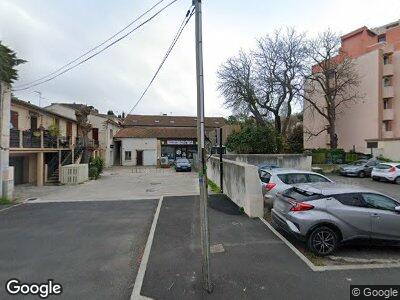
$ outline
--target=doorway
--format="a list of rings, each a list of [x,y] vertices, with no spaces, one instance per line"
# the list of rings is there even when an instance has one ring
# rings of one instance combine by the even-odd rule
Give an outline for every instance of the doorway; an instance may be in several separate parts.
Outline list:
[[[139,166],[143,166],[143,150],[137,150],[136,153],[136,165]]]
[[[114,141],[114,165],[115,165],[119,166],[123,164],[122,163],[121,156],[122,158],[121,151],[122,151],[121,146],[121,141]]]

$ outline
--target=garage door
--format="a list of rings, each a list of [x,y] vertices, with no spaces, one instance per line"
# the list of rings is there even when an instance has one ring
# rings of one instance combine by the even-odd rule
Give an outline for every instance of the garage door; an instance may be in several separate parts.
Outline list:
[[[143,165],[146,166],[156,165],[156,151],[154,150],[144,150],[143,153]]]

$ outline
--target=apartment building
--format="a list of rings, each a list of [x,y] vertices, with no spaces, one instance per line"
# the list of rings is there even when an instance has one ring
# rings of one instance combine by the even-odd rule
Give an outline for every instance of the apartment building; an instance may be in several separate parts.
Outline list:
[[[91,106],[88,106],[84,104],[74,103],[53,103],[45,108],[49,110],[68,117],[74,120],[76,120],[75,112],[83,107],[89,107],[91,111],[87,122],[91,124],[92,128],[88,135],[90,146],[96,156],[98,155],[104,159],[106,168],[107,167],[114,165],[115,147],[113,139],[115,135],[121,127],[119,118],[112,115],[101,114],[98,110]]]
[[[376,156],[381,155],[396,160],[400,160],[400,22],[395,22],[376,28],[370,29],[364,26],[341,37],[343,51],[355,60],[355,64],[361,80],[359,88],[362,99],[347,106],[339,116],[337,122],[338,146],[348,151],[353,150],[364,153],[371,153]],[[304,126],[310,130],[317,132],[326,125],[326,120],[316,113],[305,102],[304,113]],[[305,148],[310,149],[329,147],[329,136],[324,133],[315,137],[305,134],[304,139]],[[325,102],[321,98],[321,103]]]
[[[136,165],[153,166],[159,164],[161,156],[173,162],[176,158],[183,157],[193,161],[197,154],[197,118],[189,116],[148,115],[128,115],[125,120],[123,129],[119,130],[115,136],[114,141],[116,146],[115,159],[116,164],[127,165]],[[225,119],[220,117],[207,117],[205,120],[206,134],[215,128],[219,128],[225,125]]]
[[[14,168],[14,182],[16,185],[26,183],[36,184],[40,186],[48,182],[57,182],[59,178],[59,171],[60,165],[70,164],[74,162],[80,154],[75,148],[75,143],[78,132],[78,127],[75,120],[21,100],[12,97],[11,101],[10,118],[10,129],[9,142],[10,146],[9,155],[9,165]]]

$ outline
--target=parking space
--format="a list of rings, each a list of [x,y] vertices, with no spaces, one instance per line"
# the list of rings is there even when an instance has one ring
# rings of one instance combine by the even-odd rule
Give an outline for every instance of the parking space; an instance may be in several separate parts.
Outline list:
[[[336,182],[357,185],[369,188],[385,194],[394,198],[400,201],[400,185],[388,182],[379,182],[375,181],[370,178],[361,178],[344,176],[334,175],[329,175],[327,176]]]
[[[36,282],[40,283],[52,279],[63,286],[63,292],[60,299],[128,299],[131,294],[133,285],[157,204],[159,200],[146,200],[142,201],[96,201],[59,203],[28,203],[0,212],[0,238],[2,242],[0,249],[0,299],[8,299],[5,289],[5,284],[8,279],[15,278],[28,283]]]

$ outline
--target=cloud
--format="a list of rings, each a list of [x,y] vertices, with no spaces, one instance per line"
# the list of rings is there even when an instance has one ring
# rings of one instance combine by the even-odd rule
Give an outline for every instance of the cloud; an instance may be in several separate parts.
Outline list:
[[[249,49],[255,46],[255,39],[282,26],[293,26],[312,35],[328,27],[336,31],[345,33],[364,25],[374,27],[396,20],[400,5],[399,0],[387,0],[384,5],[378,2],[365,4],[364,0],[345,0],[329,1],[317,0],[299,1],[295,0],[277,1],[254,0],[245,2],[240,0],[203,1],[203,24],[206,115],[213,116],[223,115],[227,117],[230,113],[223,105],[223,100],[216,90],[216,70],[229,57],[236,54],[241,48]],[[16,51],[20,57],[30,62],[20,67],[20,79],[18,83],[28,82],[51,72],[99,43],[126,25],[129,21],[152,5],[154,1],[140,1],[120,0],[116,3],[103,0],[61,0],[57,1],[41,0],[1,0],[0,5],[0,39]],[[129,111],[133,106],[152,77],[172,39],[191,1],[177,2],[164,13],[143,27],[130,37],[83,65],[49,83],[33,89],[42,91],[46,104],[57,101],[84,102],[95,106],[104,112],[110,109],[116,112]],[[196,96],[194,22],[193,18],[149,91],[135,112],[152,114],[165,113],[194,115],[196,111]],[[21,98],[37,104],[37,94],[30,91],[16,94]]]

